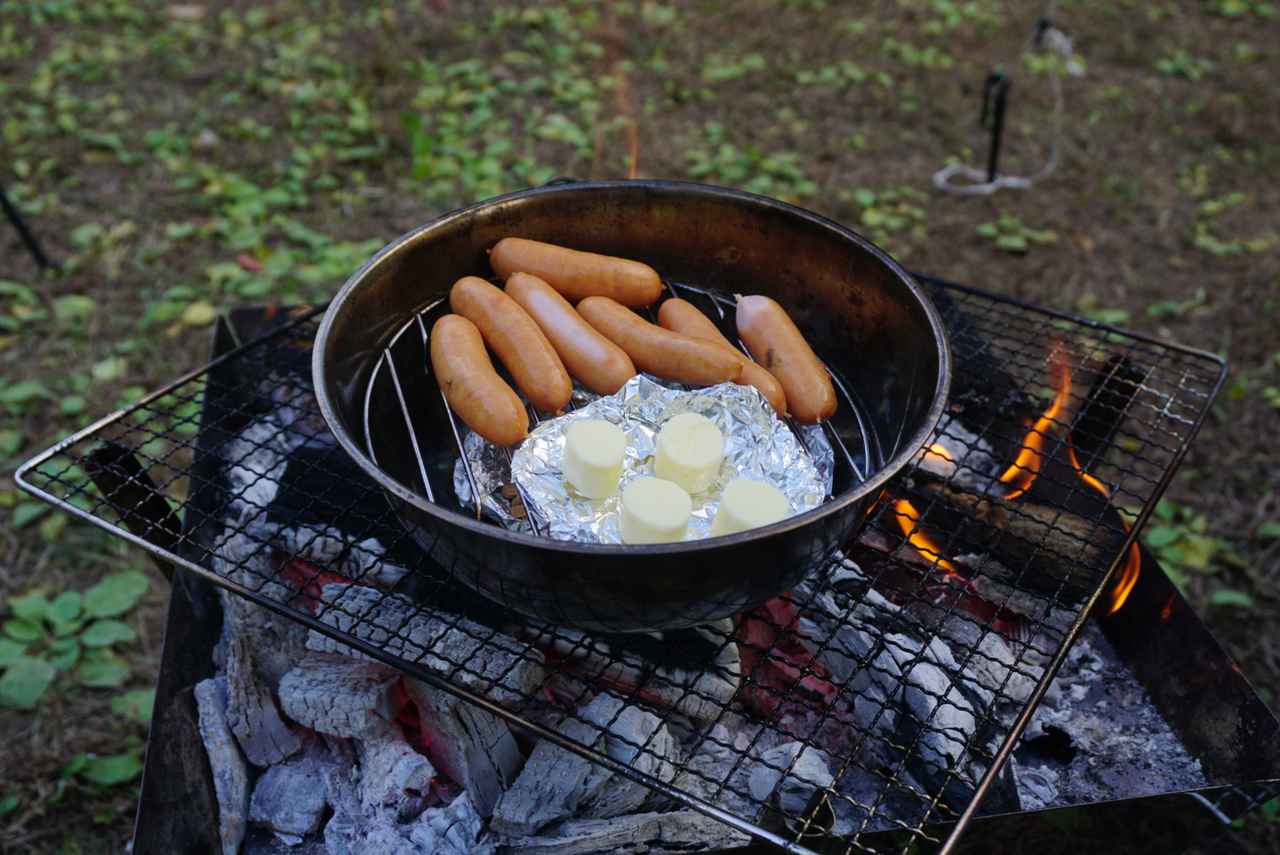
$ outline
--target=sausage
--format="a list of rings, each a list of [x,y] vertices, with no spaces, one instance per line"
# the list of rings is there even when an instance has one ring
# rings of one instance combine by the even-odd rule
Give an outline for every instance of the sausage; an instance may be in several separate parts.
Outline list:
[[[578,306],[578,313],[592,326],[624,350],[638,368],[659,377],[691,385],[710,385],[737,380],[741,372],[741,364],[733,355],[716,345],[662,328],[641,318],[629,309],[606,297],[595,296],[584,299]]]
[[[636,307],[651,305],[659,299],[662,291],[661,279],[653,268],[641,262],[576,250],[541,242],[513,237],[500,240],[490,252],[490,263],[496,273],[505,280],[514,272],[524,272],[541,278],[573,303],[591,296],[606,296],[625,306]]]
[[[448,404],[467,426],[490,442],[503,447],[514,445],[524,439],[528,431],[528,414],[521,400],[512,389],[496,372],[488,355],[480,332],[474,323],[456,314],[445,314],[434,323],[430,337],[430,356],[432,369]]]
[[[830,378],[824,366],[787,313],[778,303],[768,297],[753,295],[738,298],[736,320],[739,336],[761,365],[779,380],[785,393],[788,408],[792,416],[801,423],[812,424],[830,417],[836,410],[837,398]]]
[[[672,298],[663,302],[659,309],[658,320],[661,327],[692,337],[720,345],[732,352],[741,361],[741,374],[737,382],[742,385],[752,385],[762,394],[779,415],[785,417],[787,413],[785,393],[780,383],[773,375],[751,360],[723,336],[718,327],[692,303],[679,298]]]
[[[525,396],[537,409],[548,412],[557,412],[566,406],[572,394],[572,382],[555,350],[538,326],[520,306],[500,289],[479,277],[469,276],[457,280],[450,292],[450,305],[454,312],[470,320],[478,327],[485,342],[497,355]]]
[[[631,358],[619,347],[586,322],[558,292],[541,279],[531,274],[516,272],[507,279],[505,292],[530,315],[550,341],[570,373],[592,391],[601,395],[613,394],[637,373]]]

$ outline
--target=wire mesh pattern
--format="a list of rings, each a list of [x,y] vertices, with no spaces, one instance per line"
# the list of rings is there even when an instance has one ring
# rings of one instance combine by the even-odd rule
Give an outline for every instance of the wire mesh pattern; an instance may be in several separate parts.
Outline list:
[[[699,629],[654,636],[597,636],[527,620],[489,604],[451,580],[449,568],[423,559],[379,492],[332,441],[310,393],[310,348],[319,310],[299,311],[277,328],[34,458],[17,473],[22,487],[311,629],[309,647],[365,654],[462,697],[549,742],[659,791],[671,806],[690,806],[790,851],[895,851],[953,843],[981,797],[990,808],[1016,807],[1017,792],[1000,767],[1091,604],[1116,595],[1109,579],[1191,441],[1225,374],[1216,358],[956,286],[926,280],[948,326],[956,370],[951,409],[935,447],[880,497],[859,540],[793,592],[740,616]],[[636,707],[648,711],[650,728],[624,727]],[[602,717],[594,700],[604,693],[624,702]]]

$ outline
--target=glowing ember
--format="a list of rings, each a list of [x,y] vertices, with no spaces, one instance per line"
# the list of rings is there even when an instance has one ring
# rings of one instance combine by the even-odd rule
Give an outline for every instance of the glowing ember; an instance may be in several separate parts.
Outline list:
[[[908,541],[921,555],[932,561],[949,575],[958,575],[955,566],[944,557],[939,549],[920,527],[920,514],[907,499],[899,499],[894,502],[894,510],[897,522]]]
[[[1024,439],[1023,444],[1013,464],[1000,476],[999,481],[1011,487],[1006,499],[1015,499],[1027,492],[1039,474],[1045,441],[1055,424],[1059,423],[1070,398],[1072,386],[1070,366],[1063,349],[1055,347],[1050,356],[1050,371],[1055,389],[1055,396],[1050,406],[1036,421]]]
[[[935,442],[926,449],[922,457],[922,463],[927,463],[931,461],[936,463],[940,462],[949,466],[954,467],[956,463],[955,459],[945,446],[939,443]]]
[[[1121,609],[1128,598],[1139,577],[1141,569],[1141,555],[1139,545],[1135,542],[1130,545],[1125,563],[1109,595],[1108,615],[1114,614]],[[1073,446],[1067,444],[1067,455],[1077,474],[1085,484],[1109,500],[1111,493],[1110,489],[1098,479],[1085,472],[1078,459]],[[1121,521],[1127,533],[1130,529],[1128,521],[1121,517]]]

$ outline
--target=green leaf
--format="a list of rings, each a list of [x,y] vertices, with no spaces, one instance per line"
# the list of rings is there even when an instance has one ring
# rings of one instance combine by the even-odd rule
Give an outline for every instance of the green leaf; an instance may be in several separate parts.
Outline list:
[[[1254,600],[1248,593],[1232,589],[1220,589],[1213,592],[1210,597],[1210,604],[1217,606],[1235,606],[1243,608],[1253,608]]]
[[[20,805],[20,797],[15,793],[9,793],[0,798],[0,817],[5,816],[15,811]]]
[[[183,310],[180,317],[183,324],[190,326],[207,326],[215,321],[218,313],[214,306],[204,301],[198,301],[190,304]]]
[[[104,229],[99,223],[86,223],[72,230],[70,236],[73,243],[77,246],[83,248],[88,246],[104,233]]]
[[[64,766],[58,775],[62,778],[69,778],[81,772],[87,765],[89,761],[89,755],[82,753],[78,753],[71,758]]]
[[[50,506],[40,502],[23,502],[14,508],[11,524],[16,529],[22,528],[43,516],[50,510]]]
[[[1202,571],[1206,570],[1220,546],[1218,539],[1198,534],[1187,534],[1182,544],[1185,555],[1183,562],[1189,568]]]
[[[55,317],[61,321],[80,321],[89,317],[96,311],[96,303],[90,296],[72,294],[57,298],[54,302],[54,309]]]
[[[82,595],[75,591],[67,591],[57,596],[48,607],[46,615],[51,622],[71,622],[80,614],[82,603]]]
[[[1014,253],[1021,253],[1026,251],[1028,247],[1028,242],[1025,236],[1021,234],[1004,234],[996,238],[996,247],[1004,251]]]
[[[1177,506],[1171,501],[1167,499],[1161,499],[1157,504],[1155,510],[1155,515],[1162,520],[1171,521],[1176,518],[1177,510]]]
[[[25,441],[25,436],[21,431],[14,429],[4,429],[0,431],[0,459],[9,457],[17,453],[21,448]]]
[[[127,371],[127,362],[123,357],[115,356],[104,359],[92,366],[92,374],[95,379],[101,382],[109,382],[117,380],[123,377]]]
[[[1180,529],[1173,526],[1158,525],[1150,528],[1144,533],[1144,539],[1149,547],[1157,549],[1167,546],[1178,540],[1182,533]]]
[[[76,671],[78,680],[82,685],[100,688],[121,686],[128,678],[130,670],[126,661],[108,649],[87,650]]]
[[[127,571],[110,575],[84,592],[84,610],[87,615],[94,617],[110,617],[123,614],[133,607],[147,590],[148,584],[146,576],[139,571]]]
[[[135,631],[127,624],[122,621],[111,619],[97,621],[90,625],[80,636],[80,640],[86,647],[95,648],[105,647],[117,642],[133,641],[137,637]]]
[[[6,384],[0,390],[0,404],[13,404],[18,405],[27,403],[37,398],[51,398],[52,394],[42,382],[34,380],[24,380],[16,383]]]
[[[989,222],[981,224],[976,227],[977,234],[983,237],[990,238],[995,238],[998,233],[998,229],[995,223]]]
[[[27,594],[9,599],[8,604],[15,617],[31,621],[37,621],[42,620],[48,609],[50,604],[42,591],[33,591]]]
[[[150,723],[155,697],[155,689],[139,689],[126,692],[112,699],[111,708],[115,714],[138,722],[145,725]]]
[[[26,648],[27,643],[15,641],[8,639],[0,638],[0,668],[4,668],[17,661],[22,655]]]
[[[77,415],[83,412],[87,406],[86,400],[81,395],[69,395],[61,399],[59,407],[60,411],[63,415]]]
[[[49,648],[48,661],[60,671],[67,671],[76,664],[81,654],[81,647],[79,641],[74,638],[61,638],[52,642]]]
[[[1272,521],[1263,522],[1255,532],[1255,536],[1259,539],[1280,539],[1280,521]]]
[[[4,631],[11,638],[20,642],[31,642],[40,639],[44,633],[39,623],[19,618],[15,618],[5,622],[3,626]]]
[[[33,709],[56,676],[56,669],[49,663],[41,659],[23,656],[8,667],[0,678],[0,707],[23,709]]]
[[[136,752],[102,757],[90,756],[84,767],[80,772],[81,777],[99,785],[108,786],[124,783],[134,779],[141,773],[143,766],[140,756]]]

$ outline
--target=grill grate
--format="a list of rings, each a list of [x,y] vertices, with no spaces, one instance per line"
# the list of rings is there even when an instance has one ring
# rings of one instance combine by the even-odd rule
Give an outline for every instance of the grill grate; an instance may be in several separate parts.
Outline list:
[[[1225,367],[1214,357],[939,281],[924,279],[948,326],[956,369],[948,439],[956,467],[941,483],[970,490],[993,481],[988,458],[966,429],[990,445],[990,459],[1007,468],[1054,393],[1044,388],[1052,350],[1064,355],[1076,381],[1067,408],[1048,424],[1032,489],[1004,512],[1023,525],[991,534],[981,506],[948,506],[917,467],[898,480],[872,511],[865,533],[829,571],[739,620],[665,636],[603,637],[537,624],[479,601],[415,551],[381,495],[331,441],[310,392],[310,348],[319,310],[298,311],[285,324],[35,457],[16,474],[23,488],[316,631],[315,640],[331,639],[476,703],[516,725],[740,829],[796,852],[808,852],[831,829],[842,838],[833,851],[903,851],[917,844],[953,844],[984,795],[997,802],[1004,788],[999,770],[1094,600],[1107,597],[1107,577],[1168,482],[1223,380]],[[615,756],[560,733],[599,690],[653,709],[686,748],[682,757],[658,756],[655,735]],[[1014,655],[1002,680],[978,694],[918,679],[925,671],[981,667],[996,638]],[[338,559],[301,562],[325,536],[337,528],[345,545]],[[182,532],[162,513],[144,484],[182,506]],[[142,466],[110,482],[100,477],[105,453],[112,461],[137,460]],[[381,561],[411,570],[391,594],[380,588]],[[1082,467],[1111,493],[1108,502],[1067,463],[1068,436]],[[1004,563],[959,563],[977,541]],[[816,780],[805,755],[821,751],[832,781]],[[1115,511],[1117,504],[1137,514],[1128,522]],[[1049,564],[1070,570],[1046,577]]]

